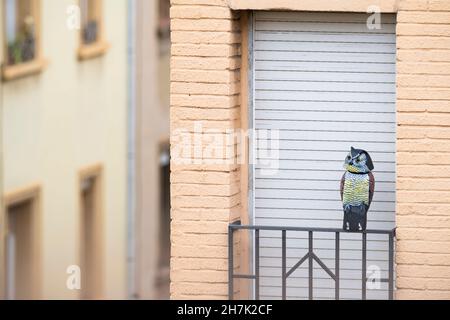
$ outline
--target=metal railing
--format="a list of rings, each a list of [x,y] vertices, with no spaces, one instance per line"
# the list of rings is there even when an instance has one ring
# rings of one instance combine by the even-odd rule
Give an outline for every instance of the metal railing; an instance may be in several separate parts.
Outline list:
[[[306,262],[308,262],[309,300],[313,300],[314,286],[313,262],[315,261],[335,282],[335,299],[340,300],[340,235],[352,233],[355,234],[361,234],[362,240],[362,253],[361,296],[362,300],[367,300],[367,234],[387,235],[389,241],[388,278],[379,280],[388,284],[388,300],[394,300],[394,249],[395,229],[391,230],[367,230],[363,232],[348,232],[341,229],[325,228],[280,227],[274,226],[256,226],[242,225],[239,221],[229,225],[228,240],[228,269],[229,299],[234,300],[234,279],[242,279],[253,280],[255,284],[254,291],[255,299],[259,301],[260,295],[260,231],[277,231],[281,232],[282,242],[281,250],[282,250],[281,282],[282,288],[282,299],[286,301],[287,280],[296,270]],[[255,274],[250,275],[238,274],[234,274],[234,233],[239,230],[254,231],[254,266]],[[314,252],[314,232],[327,233],[335,233],[335,260],[334,273],[330,270]],[[291,231],[296,232],[304,232],[308,233],[308,252],[293,267],[288,270],[287,265],[287,248],[286,244],[287,240],[287,232]]]

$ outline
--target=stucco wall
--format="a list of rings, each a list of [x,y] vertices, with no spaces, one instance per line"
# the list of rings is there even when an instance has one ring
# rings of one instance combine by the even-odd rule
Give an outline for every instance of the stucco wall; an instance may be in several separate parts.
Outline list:
[[[396,260],[397,264],[397,299],[416,298],[450,298],[450,92],[448,85],[450,78],[450,2],[445,0],[394,0],[378,2],[384,12],[398,11],[398,179],[397,214],[398,236]],[[229,4],[236,9],[262,7],[269,9],[280,2],[233,0],[172,0],[172,21],[173,37],[171,103],[171,130],[188,127],[192,129],[194,121],[200,120],[207,126],[214,126],[223,129],[240,127],[239,70],[241,49],[239,45],[241,38],[237,12],[229,10]],[[172,278],[171,292],[173,298],[227,298],[227,223],[241,213],[241,193],[239,187],[240,172],[238,166],[220,167],[195,165],[179,166],[174,164],[172,175]],[[365,11],[360,1],[348,1],[342,6],[336,1],[302,1],[302,10],[341,11]],[[298,1],[283,1],[283,9],[298,9]],[[181,142],[172,136],[172,148],[177,148]],[[359,7],[349,8],[353,4]]]
[[[103,1],[104,7],[105,36],[112,46],[105,56],[79,63],[77,56],[79,33],[66,28],[66,8],[78,1],[70,0],[57,1],[43,0],[41,10],[42,16],[43,56],[49,60],[49,65],[43,73],[2,84],[1,102],[3,107],[2,128],[4,165],[3,188],[4,193],[35,183],[42,187],[43,298],[78,298],[78,292],[66,289],[66,267],[79,263],[79,198],[78,171],[87,166],[99,163],[103,165],[103,192],[105,257],[104,278],[106,298],[126,298],[126,108],[127,104],[126,37],[126,1],[114,0]]]

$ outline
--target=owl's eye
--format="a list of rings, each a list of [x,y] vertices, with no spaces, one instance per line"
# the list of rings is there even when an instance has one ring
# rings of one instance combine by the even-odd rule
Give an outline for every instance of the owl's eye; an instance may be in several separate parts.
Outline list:
[[[347,156],[347,158],[346,158],[348,161],[351,160],[351,156],[349,156],[351,155]]]

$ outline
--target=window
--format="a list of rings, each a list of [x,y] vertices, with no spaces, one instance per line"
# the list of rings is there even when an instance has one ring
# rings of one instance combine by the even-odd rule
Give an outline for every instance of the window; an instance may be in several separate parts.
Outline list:
[[[5,50],[2,74],[4,80],[9,80],[41,71],[45,63],[41,57],[40,46],[40,0],[4,0],[4,33],[5,37],[4,50]]]
[[[80,60],[88,59],[100,56],[106,52],[109,46],[104,40],[103,27],[102,0],[80,0],[81,21],[80,44],[80,48],[78,54]]]
[[[102,299],[102,261],[103,247],[102,242],[103,228],[102,203],[101,188],[102,170],[101,166],[95,166],[83,170],[80,175],[80,224],[81,228],[80,233],[80,246],[81,250],[80,255],[81,281],[81,297],[83,300]]]
[[[4,259],[5,267],[0,269],[5,271],[2,277],[4,280],[4,294],[5,298],[10,300],[17,299],[21,300],[26,299],[40,299],[40,262],[39,247],[40,239],[39,235],[40,227],[39,223],[40,219],[39,200],[39,187],[33,187],[11,193],[5,197],[4,233],[5,232],[3,248],[5,249]]]

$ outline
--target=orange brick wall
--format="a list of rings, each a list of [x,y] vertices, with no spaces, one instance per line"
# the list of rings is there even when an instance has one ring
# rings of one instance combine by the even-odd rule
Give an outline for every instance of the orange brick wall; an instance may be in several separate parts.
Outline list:
[[[398,133],[397,152],[398,170],[397,187],[397,214],[398,236],[396,260],[397,266],[397,299],[450,299],[450,1],[437,0],[417,1],[400,1],[399,6],[397,31],[398,35],[398,104]]]
[[[397,299],[424,298],[450,299],[450,0],[393,0],[384,2],[398,8],[398,78],[397,213],[398,237],[396,258],[397,268]],[[193,129],[195,122],[201,120],[204,126],[223,130],[240,127],[240,65],[241,43],[239,13],[230,10],[226,0],[172,0],[171,16],[172,20],[171,101],[171,131],[181,128]],[[241,215],[240,174],[238,165],[184,165],[172,164],[172,237],[171,295],[173,299],[208,298],[227,298],[227,224]],[[329,1],[310,1],[316,11],[321,2],[323,11],[327,11]],[[180,141],[172,135],[172,148],[176,148]],[[288,9],[290,1],[285,1]],[[337,8],[337,1],[332,4]]]
[[[172,0],[171,16],[172,22],[171,97],[171,129],[184,128],[193,131],[195,121],[201,121],[204,128],[215,128],[223,132],[239,126],[240,58],[240,26],[237,13],[232,13],[224,0]],[[228,255],[227,234],[229,222],[239,214],[240,196],[239,191],[240,185],[239,167],[235,165],[173,165],[171,181],[172,185],[172,233],[171,296],[175,299],[226,299],[228,290]],[[172,135],[172,148],[177,146],[177,137]]]

